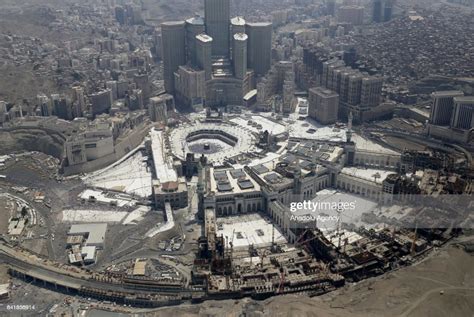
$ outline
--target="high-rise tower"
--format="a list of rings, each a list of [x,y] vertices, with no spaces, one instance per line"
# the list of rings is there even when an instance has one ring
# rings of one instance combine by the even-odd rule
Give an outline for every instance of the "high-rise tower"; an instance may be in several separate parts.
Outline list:
[[[241,17],[235,17],[230,20],[230,45],[231,49],[230,56],[232,59],[233,55],[233,51],[232,53],[234,41],[234,36],[239,33],[246,33],[246,21]]]
[[[385,13],[384,4],[384,0],[373,0],[372,7],[373,12],[372,14],[372,18],[373,22],[378,23],[379,23],[384,21],[384,11]]]
[[[311,118],[315,119],[321,123],[326,124],[331,124],[337,122],[338,115],[339,95],[333,91],[320,87],[316,87],[309,90],[309,96],[308,100],[309,104],[308,114]]]
[[[200,34],[205,32],[205,27],[203,18],[199,17],[200,16],[196,16],[187,20],[186,21],[186,60],[195,66],[196,62],[196,36]]]
[[[247,72],[247,40],[248,36],[244,33],[238,33],[234,35],[233,50],[233,59],[234,73],[236,78],[240,79],[244,79]]]
[[[205,0],[205,19],[206,33],[213,38],[212,54],[219,56],[229,56],[229,47],[230,39],[229,35],[230,21],[230,0]]]
[[[464,93],[461,91],[439,91],[431,94],[433,100],[430,117],[430,122],[436,125],[449,126],[451,122],[452,117],[454,108],[454,98],[464,96]]]
[[[269,70],[271,66],[272,34],[272,23],[264,22],[259,23],[246,23],[246,32],[248,36],[248,66],[253,69],[256,75],[265,75]]]
[[[458,129],[467,130],[474,128],[474,96],[462,96],[453,98],[454,104],[454,109],[453,113],[451,126]]]
[[[391,0],[373,0],[372,5],[372,18],[373,22],[378,23],[383,22],[387,22],[391,20],[393,11],[393,1]]]
[[[391,20],[392,19],[393,9],[393,1],[391,0],[386,0],[384,8],[384,21],[387,22]]]
[[[196,63],[201,69],[205,71],[205,76],[206,80],[211,79],[212,71],[212,49],[213,39],[208,34],[203,33],[196,36]]]
[[[161,25],[163,49],[162,55],[163,57],[163,69],[165,88],[166,92],[170,93],[174,93],[174,72],[182,65],[186,64],[185,35],[185,21],[176,21],[174,22],[166,22]]]

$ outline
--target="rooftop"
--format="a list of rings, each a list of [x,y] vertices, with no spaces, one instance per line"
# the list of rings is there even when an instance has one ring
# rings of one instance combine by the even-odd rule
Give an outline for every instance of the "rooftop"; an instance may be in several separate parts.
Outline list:
[[[235,17],[231,19],[231,24],[236,25],[245,26],[246,22],[244,18],[242,17]]]
[[[321,95],[324,97],[335,97],[339,95],[336,92],[326,88],[320,87],[313,87],[315,88],[310,88],[310,92],[320,95]]]
[[[246,25],[250,27],[265,27],[272,26],[272,23],[270,22],[247,22]]]
[[[168,22],[164,22],[160,25],[165,26],[184,26],[184,21],[166,21]]]
[[[393,171],[382,170],[376,169],[363,168],[349,167],[344,167],[341,171],[342,174],[350,175],[351,176],[369,181],[380,184],[387,178],[387,176],[394,173]],[[378,177],[375,176],[377,175]]]
[[[104,244],[105,234],[107,230],[107,223],[91,223],[89,224],[73,224],[69,230],[68,235],[88,235],[87,242],[86,240],[86,245],[93,245]]]
[[[238,193],[243,193],[247,192],[260,191],[260,186],[242,169],[220,170],[216,170],[212,167],[210,170],[211,175],[210,184],[211,191],[217,194]]]
[[[454,97],[454,101],[456,102],[460,102],[465,103],[474,104],[474,96],[462,96],[458,97]]]
[[[447,91],[436,91],[431,94],[436,97],[439,96],[456,96],[463,95],[465,94],[461,91],[455,90],[451,90]]]
[[[228,237],[227,242],[232,241],[234,248],[247,247],[252,244],[255,246],[263,246],[270,245],[272,241],[272,236],[274,237],[274,241],[278,243],[285,243],[286,239],[272,223],[270,219],[265,219],[259,214],[248,214],[222,218],[218,218],[217,222],[219,229],[216,231],[218,236],[223,235],[224,237]]]
[[[130,156],[126,156],[124,160],[121,160],[103,169],[87,175],[83,177],[84,182],[90,186],[124,192],[138,195],[142,197],[147,197],[151,195],[151,186],[152,176],[146,164],[147,157],[143,155],[141,151],[134,152],[132,151]]]
[[[390,149],[386,148],[379,144],[367,138],[363,137],[358,134],[353,133],[352,136],[352,140],[356,145],[356,149],[361,151],[377,153],[384,154],[396,155],[400,155],[399,153]]]
[[[214,39],[210,36],[204,33],[203,33],[196,35],[196,39],[198,39],[200,41],[208,43],[208,42],[212,42],[213,40]]]
[[[352,194],[331,189],[324,189],[324,190],[317,192],[315,198],[310,201],[313,203],[320,203],[317,205],[312,205],[302,209],[299,208],[291,213],[297,216],[310,215],[314,217],[328,217],[325,219],[320,219],[319,221],[311,219],[310,221],[317,221],[315,225],[323,232],[327,231],[330,232],[338,228],[338,222],[336,217],[340,216],[340,222],[346,224],[363,225],[362,216],[365,213],[369,213],[377,209],[377,203],[368,199],[362,197],[358,195]],[[333,208],[336,204],[342,204],[340,210]],[[352,203],[354,207],[353,209],[350,205],[347,205]]]
[[[250,116],[240,117],[240,116],[232,118],[230,121],[239,125],[247,130],[257,133],[262,132],[266,130],[273,135],[278,135],[283,133],[286,131],[286,127],[282,124],[270,119],[260,115],[248,115]]]
[[[172,157],[166,155],[166,148],[163,131],[152,129],[150,133],[151,139],[151,144],[154,164],[156,176],[161,183],[172,182],[176,182],[178,177],[176,172],[173,167]]]
[[[204,20],[203,18],[199,16],[195,16],[195,17],[187,19],[186,22],[186,23],[196,25],[204,25]]]
[[[234,36],[234,38],[235,40],[244,41],[248,39],[248,36],[244,33],[236,33]]]

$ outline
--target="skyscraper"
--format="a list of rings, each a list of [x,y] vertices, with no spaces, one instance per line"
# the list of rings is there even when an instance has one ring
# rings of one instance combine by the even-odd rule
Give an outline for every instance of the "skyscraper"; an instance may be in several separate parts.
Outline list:
[[[149,99],[148,111],[151,120],[155,122],[162,122],[166,123],[168,116],[167,117],[168,109],[174,108],[174,99],[172,95],[164,94],[159,96],[153,97]]]
[[[384,0],[373,0],[373,13],[372,18],[373,22],[378,23],[383,22],[384,18]]]
[[[188,66],[184,65],[185,66],[179,66],[178,72],[175,72],[175,101],[181,105],[192,106],[196,104],[202,104],[204,99],[207,98],[206,93],[206,88],[205,71],[201,70],[197,70]]]
[[[248,67],[254,70],[256,75],[265,75],[271,67],[272,34],[272,23],[266,22],[262,22],[260,23],[247,23],[246,30],[248,37],[248,48],[247,52],[248,56]]]
[[[212,75],[212,50],[213,38],[206,34],[203,33],[196,36],[196,63],[199,68],[205,71],[205,75],[206,81],[210,79]]]
[[[7,105],[5,101],[0,101],[0,123],[2,123],[6,121],[7,111]]]
[[[343,22],[350,23],[354,25],[359,25],[363,24],[364,20],[364,7],[360,6],[356,6],[350,5],[352,6],[341,6],[338,10],[338,20],[339,22]]]
[[[176,104],[190,107],[205,105],[211,107],[221,107],[227,105],[239,105],[243,103],[243,98],[255,85],[254,75],[263,76],[270,70],[272,59],[272,23],[248,23],[241,17],[230,19],[229,0],[204,0],[205,18],[196,17],[189,19],[184,22],[170,22],[162,24],[162,31],[163,63],[165,86],[167,92],[174,95]]]
[[[467,130],[474,128],[474,96],[462,96],[453,98],[454,104],[454,113],[453,113],[451,126],[458,129]]]
[[[392,0],[385,0],[384,7],[384,21],[387,22],[391,20],[393,11],[393,5]]]
[[[323,124],[331,124],[336,122],[338,115],[339,95],[335,92],[325,88],[319,87],[309,89],[309,96],[308,101],[309,105],[308,110],[308,115],[312,118],[318,121]]]
[[[381,96],[383,83],[383,79],[379,77],[373,76],[366,76],[362,78],[360,98],[360,106],[363,108],[371,107],[375,107],[379,105],[381,101]]]
[[[434,92],[432,95],[433,102],[431,108],[430,121],[432,124],[444,126],[448,126],[451,124],[451,120],[453,113],[454,106],[454,102],[453,98],[456,97],[464,96],[464,93],[461,91],[441,91],[439,92]]]
[[[373,10],[372,19],[374,23],[386,22],[390,21],[392,17],[393,7],[393,1],[391,0],[373,0]]]
[[[229,48],[230,8],[230,0],[205,0],[205,19],[206,33],[213,38],[214,44],[212,48],[212,54],[220,56],[229,56]]]
[[[233,50],[234,38],[235,34],[242,33],[246,33],[246,21],[241,17],[235,17],[231,19],[230,24],[231,29],[230,38],[230,44],[231,50],[230,55],[231,59],[233,55],[232,50]]]
[[[65,97],[66,96],[61,96],[56,94],[52,94],[51,97],[53,108],[53,115],[56,115],[58,118],[66,120],[71,120],[72,118],[72,111],[71,104],[70,100]]]
[[[205,32],[205,27],[203,18],[199,17],[200,16],[196,16],[187,20],[186,21],[186,60],[192,64],[196,64],[196,36],[200,34]]]
[[[357,59],[357,52],[355,48],[353,47],[343,52],[343,60],[346,65],[349,66],[353,68],[355,68]]]
[[[246,22],[244,18],[242,17],[235,17],[231,19],[231,28],[232,36],[233,36],[238,33],[245,33],[245,28]]]
[[[236,78],[240,79],[244,79],[247,71],[247,42],[248,36],[244,33],[238,33],[234,35],[233,50],[233,59],[234,73]]]
[[[120,23],[118,24],[124,25],[126,21],[126,14],[124,8],[122,6],[118,6],[116,7],[115,8],[115,14],[116,20]]]
[[[334,0],[326,0],[326,11],[327,15],[329,15],[334,16],[336,11],[336,1]]]
[[[72,87],[73,91],[73,97],[74,101],[73,112],[73,116],[74,118],[78,117],[82,117],[85,109],[84,88],[79,86]]]
[[[51,115],[50,106],[50,99],[44,94],[40,94],[38,95],[37,96],[37,103],[39,108],[39,112],[41,116],[49,116]]]
[[[110,111],[112,104],[112,100],[111,91],[110,89],[106,89],[89,95],[92,107],[91,109],[94,116],[98,114],[107,113]],[[52,99],[54,99],[53,97],[52,95]]]
[[[162,58],[163,56],[163,71],[165,87],[166,92],[170,93],[174,93],[174,73],[180,65],[184,65],[186,62],[185,37],[185,23],[182,21],[176,21],[172,22],[166,22],[161,25],[163,49]]]

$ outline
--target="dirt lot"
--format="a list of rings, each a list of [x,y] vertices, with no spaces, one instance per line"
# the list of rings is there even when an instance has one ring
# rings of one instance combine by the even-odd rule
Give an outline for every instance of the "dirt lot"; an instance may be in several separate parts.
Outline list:
[[[237,301],[211,301],[198,305],[181,306],[177,308],[167,308],[148,313],[146,316],[243,316],[309,316],[325,316],[332,317],[355,316],[405,316],[409,317],[424,316],[439,317],[450,316],[455,317],[474,316],[474,256],[469,254],[454,246],[450,246],[433,254],[423,262],[380,277],[364,281],[354,285],[349,285],[335,292],[319,297],[312,298],[301,296],[289,296],[275,297],[261,302],[248,299]]]
[[[6,234],[8,230],[8,221],[11,215],[11,211],[7,203],[7,199],[3,198],[0,198],[0,234]]]
[[[8,269],[4,264],[0,264],[0,284],[3,284],[8,283],[10,278],[8,274]]]

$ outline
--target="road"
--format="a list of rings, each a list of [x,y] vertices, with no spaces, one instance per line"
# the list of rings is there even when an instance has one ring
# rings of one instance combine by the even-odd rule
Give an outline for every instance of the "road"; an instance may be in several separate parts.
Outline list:
[[[20,254],[13,249],[4,244],[0,243],[0,261],[6,264],[10,267],[22,272],[24,272],[41,280],[45,280],[51,283],[78,290],[83,287],[102,290],[106,292],[136,293],[140,293],[152,295],[158,295],[161,293],[189,293],[189,290],[185,289],[164,289],[157,292],[156,290],[150,291],[139,291],[126,288],[120,284],[111,283],[105,281],[93,280],[91,275],[85,272],[80,273],[65,271],[55,267],[47,268],[43,262],[33,263],[33,260],[30,262],[24,259],[27,256],[24,254]]]
[[[4,193],[9,195],[29,205],[34,209],[37,214],[37,220],[38,224],[40,219],[39,214],[44,220],[46,226],[47,232],[47,237],[51,237],[54,231],[51,224],[55,224],[51,217],[49,209],[48,209],[41,203],[32,202],[27,196],[17,193],[7,188],[0,188],[5,192]],[[53,248],[52,239],[47,239],[46,246],[47,246],[48,254],[50,258],[55,259],[54,246]]]
[[[458,145],[449,143],[439,140],[422,135],[411,133],[401,130],[388,129],[384,128],[374,127],[365,127],[359,131],[363,133],[381,133],[385,135],[394,136],[404,138],[424,145],[431,148],[451,153],[458,151],[464,154],[467,160],[470,167],[474,167],[474,162],[472,156],[469,151],[462,147]]]

